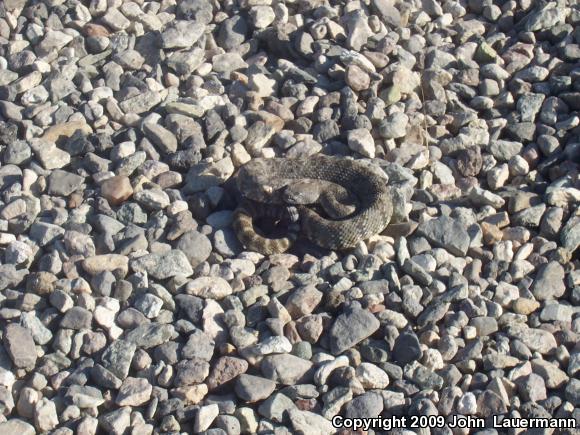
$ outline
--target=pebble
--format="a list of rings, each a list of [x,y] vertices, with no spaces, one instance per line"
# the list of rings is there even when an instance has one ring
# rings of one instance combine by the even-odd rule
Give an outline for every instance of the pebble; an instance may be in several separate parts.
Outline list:
[[[189,276],[194,272],[187,258],[183,252],[179,250],[171,250],[161,254],[153,253],[140,257],[131,263],[131,268],[136,271],[146,271],[153,277],[157,279],[165,279],[179,275],[184,276]]]
[[[131,186],[130,179],[126,176],[115,176],[107,179],[102,182],[100,187],[102,197],[106,199],[111,205],[118,205],[130,198],[133,193],[133,187]]]
[[[13,364],[18,368],[32,368],[35,366],[37,359],[37,354],[33,337],[29,329],[23,327],[16,324],[8,324],[5,329],[3,339],[5,348]]]
[[[348,131],[348,145],[350,149],[364,156],[364,157],[373,158],[375,157],[375,145],[374,140],[371,134],[368,130],[364,129],[357,129]]]
[[[118,406],[139,406],[148,402],[151,396],[152,390],[152,385],[146,380],[148,379],[127,377],[124,380],[120,388],[115,401]]]
[[[329,332],[329,336],[331,351],[335,354],[339,354],[348,349],[373,334],[379,328],[380,322],[369,312],[360,308],[353,307],[336,318]]]

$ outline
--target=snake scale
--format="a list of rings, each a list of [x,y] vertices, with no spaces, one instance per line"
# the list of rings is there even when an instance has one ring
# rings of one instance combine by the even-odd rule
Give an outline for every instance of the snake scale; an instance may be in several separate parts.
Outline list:
[[[234,213],[233,229],[244,248],[267,255],[286,251],[298,237],[298,231],[315,244],[324,248],[335,250],[354,247],[357,243],[383,231],[390,221],[393,209],[386,178],[379,175],[365,164],[349,159],[318,155],[305,158],[261,158],[253,159],[239,169],[236,180],[237,188],[243,199]],[[317,180],[336,185],[356,199],[357,205],[353,212],[341,217],[330,216],[314,204],[289,204],[288,191],[293,185],[306,179]],[[290,225],[285,235],[275,238],[266,236],[255,224],[255,218],[261,215],[276,219],[286,219]]]

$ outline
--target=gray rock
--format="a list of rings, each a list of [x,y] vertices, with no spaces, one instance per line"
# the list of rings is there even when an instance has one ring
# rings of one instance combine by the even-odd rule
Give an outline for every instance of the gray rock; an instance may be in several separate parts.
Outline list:
[[[175,20],[161,33],[161,39],[162,47],[166,49],[183,48],[190,48],[198,41],[205,31],[206,26],[201,23],[193,23],[189,21],[181,20]]]
[[[573,378],[572,377],[566,387],[565,392],[566,399],[570,402],[576,407],[580,405],[580,380]]]
[[[191,265],[184,253],[180,250],[172,250],[161,254],[156,253],[148,254],[138,258],[131,263],[132,269],[137,272],[141,271],[146,272],[153,277],[160,280],[169,278],[177,275],[190,276],[193,272]]]
[[[536,11],[526,18],[524,29],[529,32],[533,32],[550,28],[565,20],[565,11],[560,8],[554,7],[550,8],[546,6]]]
[[[381,395],[375,392],[366,392],[350,401],[346,406],[344,415],[348,418],[366,418],[371,415],[380,415],[383,410],[383,399]]]
[[[294,385],[298,383],[307,382],[312,376],[312,364],[311,362],[290,354],[276,354],[263,357],[260,368],[265,377],[281,384],[288,385]]]
[[[67,389],[65,393],[65,397],[69,399],[72,404],[82,409],[86,408],[90,408],[97,407],[104,403],[104,400],[101,391],[98,389],[90,386],[72,385]]]
[[[560,239],[562,244],[570,253],[574,253],[580,245],[580,217],[573,217],[565,224],[560,233]]]
[[[287,413],[296,408],[296,406],[290,398],[280,393],[276,393],[263,402],[258,408],[258,413],[266,418],[275,422],[282,423]]]
[[[78,189],[84,181],[84,177],[58,169],[53,171],[48,178],[48,193],[52,195],[65,196],[69,195]]]
[[[162,153],[168,154],[176,152],[178,146],[177,139],[173,133],[161,125],[150,122],[143,125],[143,129],[146,135],[152,142],[155,145],[160,149]]]
[[[29,237],[33,240],[37,242],[41,246],[45,246],[51,243],[64,234],[65,230],[61,226],[53,224],[41,222],[36,222],[31,225],[30,230]]]
[[[148,349],[159,345],[165,342],[170,338],[171,338],[175,331],[172,325],[157,323],[147,323],[139,326],[126,334],[125,339],[129,342],[141,348]]]
[[[131,423],[131,407],[126,406],[99,416],[99,423],[102,428],[108,433],[118,435],[122,435],[129,427]]]
[[[332,354],[339,354],[350,348],[371,335],[379,328],[380,323],[376,317],[371,313],[364,309],[356,307],[346,308],[345,312],[337,317],[329,331],[329,343]]]
[[[372,4],[379,14],[380,17],[387,23],[392,26],[396,28],[401,26],[401,14],[395,6],[396,2],[389,0],[372,0]]]
[[[127,113],[140,114],[149,110],[161,102],[161,98],[159,93],[151,91],[146,91],[127,99],[120,102],[119,106],[123,112]]]
[[[184,360],[178,363],[176,368],[177,370],[174,381],[174,385],[178,387],[183,386],[198,384],[204,381],[209,374],[210,366],[208,362],[195,357],[188,360]]]
[[[328,435],[334,434],[336,430],[330,421],[320,415],[313,412],[296,409],[288,409],[288,415],[293,428],[298,433]]]
[[[397,338],[393,347],[393,351],[392,355],[394,360],[395,361],[402,365],[420,359],[423,353],[417,336],[413,333],[404,331]]]
[[[203,234],[197,231],[188,231],[181,236],[177,243],[176,248],[183,252],[188,259],[192,267],[196,267],[207,259],[211,253],[212,247],[210,240]]]
[[[92,324],[93,314],[86,309],[81,307],[75,306],[66,312],[62,319],[60,323],[60,328],[66,328],[75,330],[90,329]]]
[[[417,234],[425,237],[432,243],[447,250],[454,255],[461,256],[465,255],[469,247],[469,236],[464,225],[459,221],[443,215],[438,218],[426,221],[419,225],[417,229]]]
[[[566,288],[564,282],[564,269],[558,262],[552,261],[540,266],[533,284],[532,285],[531,290],[537,300],[543,300],[556,299],[560,297],[564,294]]]
[[[34,340],[37,344],[44,345],[48,343],[52,339],[53,335],[51,331],[43,323],[37,316],[35,311],[28,312],[22,313],[20,317],[21,325],[30,331]]]
[[[198,329],[196,329],[190,333],[188,339],[181,352],[182,357],[187,359],[198,358],[203,360],[210,361],[214,354],[215,342],[209,335]]]
[[[274,381],[253,375],[242,374],[238,376],[235,387],[235,391],[238,397],[250,403],[259,401],[268,398],[274,391],[276,387],[276,383]]]
[[[492,140],[488,148],[489,152],[499,161],[509,161],[509,159],[518,154],[519,154],[523,146],[520,142],[511,141],[503,140]]]
[[[418,362],[416,361],[406,365],[404,369],[404,374],[405,378],[416,384],[420,389],[431,389],[438,390],[442,388],[443,384],[443,379],[437,374]]]
[[[34,417],[35,425],[39,430],[44,431],[49,431],[55,428],[59,423],[56,407],[54,402],[46,398],[42,398],[36,403],[35,408]]]
[[[142,405],[149,401],[152,390],[152,386],[147,379],[139,378],[127,377],[123,382],[120,388],[115,401],[117,405],[122,406],[134,406],[134,407]]]
[[[101,362],[104,368],[111,372],[120,379],[122,380],[126,378],[129,372],[132,360],[137,346],[133,343],[129,341],[121,339],[122,340],[115,340],[105,351],[101,357]]]
[[[36,433],[35,427],[31,425],[23,420],[16,418],[11,418],[6,421],[0,423],[0,431],[7,434],[30,435],[35,435]],[[9,0],[8,3],[9,3],[13,0]]]
[[[3,339],[4,346],[14,365],[19,368],[32,368],[36,365],[37,355],[35,344],[30,330],[21,326],[14,324],[10,324],[5,327]]]
[[[550,332],[536,328],[530,328],[524,325],[517,324],[509,326],[506,332],[511,337],[522,341],[530,350],[538,352],[542,354],[548,354],[554,350],[557,346],[557,343],[554,337]]]
[[[235,49],[245,42],[247,31],[248,33],[248,26],[246,21],[242,15],[235,15],[225,20],[220,24],[219,31],[216,38],[216,42],[227,51],[231,51]]]

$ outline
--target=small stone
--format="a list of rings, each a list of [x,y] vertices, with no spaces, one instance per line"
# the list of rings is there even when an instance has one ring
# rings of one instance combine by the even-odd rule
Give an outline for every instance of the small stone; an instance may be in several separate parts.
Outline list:
[[[212,390],[246,372],[248,368],[248,363],[244,359],[228,356],[223,356],[213,363],[212,370],[207,380],[208,389]]]
[[[89,408],[97,407],[104,403],[104,399],[100,390],[96,388],[88,386],[72,385],[66,390],[65,394],[65,398],[68,398],[72,404],[82,409]]]
[[[524,325],[516,325],[510,326],[507,331],[508,335],[521,341],[532,351],[536,351],[542,354],[548,354],[556,348],[557,344],[555,338],[550,332],[540,329],[534,328],[530,328]]]
[[[28,423],[23,420],[15,418],[12,418],[6,421],[0,422],[0,432],[7,434],[30,435],[35,435],[36,431],[34,427]]]
[[[140,271],[145,272],[145,271],[155,278],[160,280],[179,275],[186,276],[193,274],[193,270],[187,258],[183,252],[179,250],[171,250],[167,252],[159,254],[155,253],[145,255],[134,260],[131,264],[132,269],[137,272]]]
[[[510,141],[504,140],[491,140],[488,150],[497,160],[502,161],[509,161],[513,156],[518,155],[524,146],[519,142]]]
[[[207,236],[197,231],[188,231],[182,235],[178,241],[176,248],[183,252],[188,259],[192,267],[196,267],[203,262],[210,256],[212,249],[211,243]]]
[[[397,338],[393,347],[393,356],[394,360],[401,364],[405,364],[420,359],[423,353],[418,337],[414,333],[408,332],[402,332]]]
[[[107,179],[101,183],[101,195],[112,205],[119,205],[129,198],[130,198],[133,193],[133,189],[131,185],[129,177],[122,175],[116,176]]]
[[[248,25],[245,19],[242,15],[233,15],[233,16],[223,21],[220,25],[216,40],[219,45],[227,51],[231,51],[245,42],[246,36],[248,29]]]
[[[249,16],[252,21],[253,25],[258,29],[262,29],[267,27],[273,22],[275,18],[275,14],[273,10],[270,6],[252,6],[249,12]]]
[[[458,221],[447,216],[441,216],[438,218],[429,220],[419,225],[417,229],[417,233],[425,237],[431,242],[447,250],[454,255],[463,256],[465,255],[469,246],[469,236],[463,224]]]
[[[191,358],[193,359],[180,361],[177,366],[177,372],[174,381],[175,386],[184,386],[203,383],[209,373],[209,362],[195,358]]]
[[[181,48],[190,48],[198,41],[205,31],[206,26],[201,23],[197,23],[184,20],[175,20],[161,33],[161,41],[162,47],[166,49]]]
[[[175,334],[175,329],[171,324],[151,323],[143,323],[126,334],[125,339],[130,343],[132,343],[138,347],[142,347],[148,349],[159,345],[165,342]]]
[[[123,112],[130,114],[140,114],[149,110],[161,102],[161,96],[156,92],[150,91],[146,91],[127,99],[120,102],[119,106]]]
[[[368,130],[364,129],[356,129],[348,131],[348,145],[350,149],[354,151],[359,153],[365,157],[374,158],[375,154],[375,145],[374,140],[371,134]]]
[[[130,367],[136,348],[136,344],[123,340],[115,340],[104,352],[101,358],[102,365],[120,379],[125,379],[129,372]]]
[[[44,431],[49,431],[55,428],[59,423],[55,404],[50,400],[46,398],[42,398],[36,403],[34,417],[35,425],[39,430]]]
[[[37,355],[35,344],[30,330],[21,326],[14,324],[10,324],[6,326],[4,333],[4,346],[15,366],[19,368],[32,368],[36,365]]]
[[[539,269],[533,284],[531,290],[537,300],[543,300],[556,299],[562,296],[566,289],[564,282],[564,269],[560,264],[554,261],[541,265]]]
[[[379,133],[382,138],[387,139],[395,139],[403,137],[406,135],[407,126],[409,121],[409,117],[405,113],[401,112],[397,112],[391,115],[390,115],[384,120],[383,120],[379,126]]]
[[[275,92],[277,85],[276,80],[270,78],[262,73],[255,73],[257,74],[252,74],[249,78],[248,84],[251,90],[255,91],[258,96],[264,98],[272,96]]]
[[[212,424],[220,412],[218,404],[214,403],[209,405],[203,406],[198,409],[196,414],[196,418],[193,425],[193,429],[195,433],[199,433],[207,430]]]
[[[132,411],[130,407],[123,407],[113,411],[103,414],[99,416],[99,423],[102,428],[108,433],[119,435],[123,434],[129,427],[131,423],[131,411]]]
[[[369,88],[370,84],[370,78],[368,74],[357,65],[349,65],[346,70],[345,81],[355,92],[359,92]]]
[[[93,276],[106,271],[114,273],[117,271],[124,277],[128,271],[128,258],[122,255],[116,254],[103,254],[89,257],[82,261],[82,267],[87,273]]]
[[[269,397],[275,389],[276,385],[274,381],[260,377],[251,375],[242,374],[237,378],[235,389],[237,396],[244,400],[251,403],[265,399]]]
[[[258,408],[258,413],[268,419],[280,423],[282,423],[284,416],[296,407],[292,400],[283,394],[277,393],[271,396],[263,402]]]
[[[334,434],[336,431],[331,422],[325,418],[313,412],[296,409],[290,409],[288,413],[292,426],[296,433],[328,435]]]
[[[84,181],[84,177],[58,169],[53,171],[48,178],[48,193],[52,195],[68,196],[79,188]]]
[[[145,378],[138,378],[128,377],[123,381],[116,398],[116,403],[120,406],[139,406],[148,402],[151,396],[152,390],[152,386]]]
[[[92,322],[93,316],[91,312],[81,307],[75,306],[66,312],[62,319],[60,323],[60,328],[66,328],[76,330],[86,329],[90,329]]]
[[[276,354],[265,356],[263,359],[260,366],[262,372],[266,378],[281,384],[288,385],[292,385],[306,381],[311,374],[309,373],[312,367],[312,363],[311,362],[290,354]]]
[[[44,169],[50,170],[62,168],[70,163],[71,158],[68,153],[56,147],[55,143],[40,139],[34,139],[30,141],[30,145],[34,153],[41,163]]]
[[[536,402],[547,398],[547,393],[545,384],[543,378],[535,373],[531,373],[530,375],[524,376],[519,377],[515,382],[518,388],[518,391],[521,395],[523,400]]]
[[[168,154],[176,152],[178,145],[176,136],[170,131],[164,127],[160,125],[151,122],[143,124],[143,129],[146,135],[152,142],[155,145],[160,149],[162,153]]]
[[[337,317],[329,331],[330,348],[333,354],[337,355],[350,348],[371,335],[379,328],[380,323],[376,317],[368,311],[361,308],[354,307],[347,310]]]

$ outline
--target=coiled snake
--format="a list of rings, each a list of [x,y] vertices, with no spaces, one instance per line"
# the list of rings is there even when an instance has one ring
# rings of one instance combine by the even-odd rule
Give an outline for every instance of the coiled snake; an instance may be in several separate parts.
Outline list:
[[[393,208],[386,179],[363,163],[350,159],[317,155],[312,157],[295,159],[285,158],[261,158],[253,159],[239,169],[236,180],[237,188],[243,199],[234,214],[233,226],[237,236],[246,249],[266,254],[280,253],[287,250],[301,233],[308,239],[319,246],[333,250],[351,248],[359,242],[383,231],[390,221]],[[270,237],[257,227],[255,220],[261,217],[282,220],[289,224],[286,233],[281,237]]]

